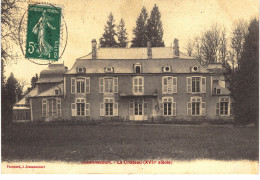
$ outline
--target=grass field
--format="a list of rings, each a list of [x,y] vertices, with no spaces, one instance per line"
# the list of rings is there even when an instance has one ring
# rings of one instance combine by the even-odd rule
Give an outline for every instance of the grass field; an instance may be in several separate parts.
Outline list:
[[[61,124],[57,125],[17,125],[7,128],[2,131],[2,161],[25,160],[50,160],[73,161],[98,160],[161,159],[171,159],[182,160],[203,159],[201,158],[224,160],[239,160],[241,159],[258,160],[258,132],[256,128],[244,128],[221,126],[164,125],[64,125]]]

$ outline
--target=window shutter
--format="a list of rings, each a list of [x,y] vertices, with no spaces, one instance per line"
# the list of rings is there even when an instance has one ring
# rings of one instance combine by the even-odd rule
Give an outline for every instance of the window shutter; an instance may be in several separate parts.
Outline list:
[[[187,77],[187,93],[191,93],[191,77]]]
[[[187,115],[190,116],[191,116],[191,102],[188,102],[187,105]]]
[[[71,112],[72,116],[76,116],[76,103],[71,103]]]
[[[114,80],[114,93],[118,93],[118,77],[116,77],[112,80]]]
[[[163,104],[164,103],[160,103],[160,107],[161,115],[162,117],[164,115],[163,111],[164,113]]]
[[[71,93],[74,94],[75,94],[76,84],[76,79],[75,78],[71,78]]]
[[[100,103],[100,116],[104,116],[105,112],[104,105],[104,103]]]
[[[167,94],[167,77],[162,77],[162,92],[163,94]]]
[[[45,117],[47,116],[47,100],[46,99],[42,99],[42,116]]]
[[[201,80],[202,88],[201,86],[202,93],[206,93],[206,77],[202,77]]]
[[[61,115],[61,99],[57,99],[57,116],[60,117]]]
[[[129,119],[132,120],[133,120],[133,113],[134,115],[133,108],[133,102],[129,102]]]
[[[220,103],[216,103],[216,115],[220,115]]]
[[[86,93],[90,93],[90,78],[86,78],[85,80],[86,84]]]
[[[172,115],[175,116],[176,116],[176,102],[173,102],[172,105]]]
[[[85,116],[90,116],[90,103],[86,103],[85,105],[86,107],[86,111]]]
[[[144,102],[144,116],[147,116],[148,115],[147,108],[147,102]]]
[[[177,77],[173,77],[173,93],[177,93]]]
[[[118,103],[113,103],[113,107],[114,105],[113,110],[113,114],[114,116],[118,116]]]
[[[100,78],[99,81],[99,91],[100,93],[104,93],[104,85],[103,78]]]
[[[201,109],[202,113],[201,111],[202,116],[205,116],[206,114],[206,103],[204,102],[202,102],[201,105],[202,106]]]

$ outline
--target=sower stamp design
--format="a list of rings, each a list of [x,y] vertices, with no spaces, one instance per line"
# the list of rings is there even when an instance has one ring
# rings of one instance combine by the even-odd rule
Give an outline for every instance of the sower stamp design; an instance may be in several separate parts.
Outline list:
[[[27,30],[26,53],[26,58],[31,58],[49,60],[57,61],[59,57],[60,30],[61,18],[61,8],[56,7],[52,6],[40,5],[29,5],[28,10],[28,21]]]

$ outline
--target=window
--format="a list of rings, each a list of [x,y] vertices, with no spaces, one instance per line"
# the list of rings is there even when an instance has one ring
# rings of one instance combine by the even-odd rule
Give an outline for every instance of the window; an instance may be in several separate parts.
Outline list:
[[[77,73],[86,73],[86,68],[82,67],[77,67]]]
[[[226,114],[226,116],[232,114],[230,113],[231,109],[231,105],[229,97],[221,97],[219,102],[217,103],[216,104],[216,113],[217,115],[221,115],[225,116]]]
[[[60,90],[59,89],[55,89],[54,91],[54,95],[59,95],[60,94]]]
[[[99,89],[100,93],[118,93],[118,78],[116,77],[103,77],[105,78],[100,78],[99,81]]]
[[[200,92],[200,78],[198,77],[193,77],[192,80],[192,92]]]
[[[134,66],[134,73],[141,73],[142,68],[141,70],[141,64],[140,63],[136,63]]]
[[[199,67],[195,66],[190,68],[191,70],[191,72],[198,72],[199,71]]]
[[[115,103],[113,98],[104,98],[104,102],[100,104],[100,116],[118,116],[118,103]]]
[[[217,89],[216,92],[216,94],[219,94],[217,95],[221,94],[221,89]]]
[[[61,99],[59,98],[51,98],[47,99],[43,99],[42,102],[42,116],[45,117],[50,117],[48,116],[56,117],[60,117],[61,115]]]
[[[72,94],[79,93],[90,93],[90,78],[88,77],[84,78],[86,77],[82,77],[78,78],[71,78],[71,92]]]
[[[161,114],[164,116],[176,116],[176,104],[177,103],[173,102],[173,97],[164,97],[162,98],[161,109]]]
[[[168,94],[177,93],[177,77],[165,76],[166,77],[162,77],[162,90],[163,94]]]
[[[202,102],[202,98],[200,97],[191,97],[191,99],[189,103],[188,101],[187,108],[187,115],[198,116],[202,115],[206,115],[206,103],[204,102]]]
[[[78,98],[76,99],[75,100],[76,103],[72,103],[71,106],[72,116],[90,116],[90,105],[88,102],[87,104],[85,98]]]
[[[114,68],[112,67],[105,67],[105,72],[111,73],[114,72]]]
[[[85,79],[76,79],[76,83],[77,87],[76,85],[77,93],[85,93]]]
[[[145,78],[141,77],[137,76],[139,77],[134,77],[133,80],[133,93],[136,94],[143,94],[144,92],[144,79]]]
[[[104,78],[105,84],[105,93],[113,93],[113,78]]]
[[[187,77],[187,92],[190,93],[206,93],[206,77],[199,77],[195,76],[197,77]]]
[[[113,114],[113,99],[105,99],[105,115],[108,116],[112,116]]]
[[[171,67],[170,66],[166,66],[162,68],[163,72],[171,72]]]

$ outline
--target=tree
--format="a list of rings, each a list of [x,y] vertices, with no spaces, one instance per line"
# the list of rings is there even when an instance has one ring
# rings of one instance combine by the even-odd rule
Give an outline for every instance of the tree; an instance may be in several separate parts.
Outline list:
[[[8,104],[6,104],[7,101],[9,97],[8,98],[8,93],[7,89],[8,89],[6,82],[6,78],[4,74],[6,64],[7,64],[13,61],[18,58],[17,54],[15,54],[12,50],[12,46],[19,43],[18,32],[19,34],[19,25],[20,17],[22,17],[18,15],[21,9],[20,6],[23,2],[26,2],[23,0],[2,0],[1,3],[1,97],[2,109],[1,111],[2,119],[7,120],[4,118],[10,118],[10,114],[8,114]],[[24,29],[24,26],[22,26],[21,31],[25,30]],[[6,116],[8,115],[9,117]]]
[[[147,37],[150,42],[151,40],[152,47],[164,47],[163,34],[163,29],[161,19],[161,15],[159,11],[158,6],[155,4],[152,10],[149,18],[147,22]]]
[[[118,46],[116,41],[115,38],[116,34],[117,36],[115,29],[115,25],[116,27],[114,17],[112,13],[110,13],[108,17],[108,20],[106,25],[105,26],[104,31],[105,31],[100,39],[100,43],[101,47],[116,47]]]
[[[240,68],[234,71],[232,78],[231,89],[232,94],[234,101],[234,109],[236,116],[237,122],[245,124],[250,123],[254,123],[258,124],[259,102],[258,103],[259,97],[259,68],[259,20],[253,19],[250,24],[248,29],[248,33],[245,37],[245,41],[243,46],[243,50],[241,54],[240,64]]]
[[[37,72],[35,76],[31,78],[31,88],[30,86],[27,90],[27,93],[29,93],[32,89],[36,87],[36,83],[38,80],[38,75]]]
[[[235,59],[232,59],[233,71],[235,67],[235,62],[236,62],[239,69],[240,65],[241,54],[243,50],[243,44],[245,40],[245,36],[247,35],[248,31],[248,25],[246,21],[244,20],[241,20],[237,21],[232,31],[231,38],[231,47],[234,51],[234,55]]]
[[[136,21],[136,26],[133,30],[133,34],[134,36],[132,40],[132,44],[131,47],[146,47],[147,45],[147,21],[148,15],[147,11],[145,7],[143,7],[139,16]]]
[[[7,80],[5,87],[6,91],[5,90],[6,95],[3,97],[1,97],[5,99],[4,104],[6,105],[2,106],[2,125],[5,125],[10,124],[10,123],[12,119],[12,108],[16,101],[20,99],[22,92],[21,86],[15,77],[13,73],[11,73]]]
[[[206,66],[210,63],[216,63],[220,62],[224,65],[226,63],[228,54],[227,51],[227,41],[225,28],[220,26],[217,24],[213,24],[210,28],[202,33],[201,36],[196,37],[194,41],[194,48],[195,46],[194,56],[198,59],[201,64]]]
[[[220,61],[222,65],[225,66],[226,66],[227,62],[227,57],[228,53],[227,48],[227,41],[226,32],[225,28],[221,31],[220,35],[220,39],[219,52],[219,63]]]
[[[185,48],[187,52],[188,57],[189,56],[192,56],[193,54],[193,52],[195,48],[195,40],[189,39],[187,43]]]
[[[126,47],[127,45],[127,34],[125,26],[125,23],[123,19],[121,19],[117,28],[118,42],[118,46],[121,47]]]

